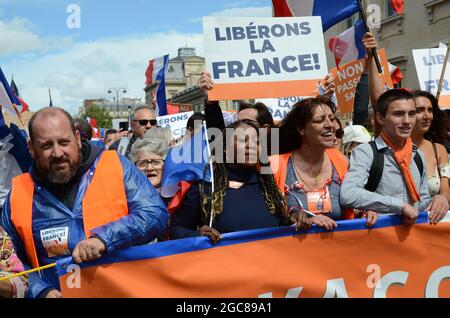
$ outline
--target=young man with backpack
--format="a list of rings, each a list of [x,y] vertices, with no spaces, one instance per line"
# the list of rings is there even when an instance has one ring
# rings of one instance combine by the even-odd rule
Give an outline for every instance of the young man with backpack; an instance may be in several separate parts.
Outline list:
[[[412,94],[404,90],[395,89],[386,92],[380,96],[375,106],[376,118],[382,129],[381,134],[371,143],[362,144],[353,150],[350,162],[350,168],[341,187],[340,199],[343,206],[367,211],[371,210],[379,213],[402,214],[406,224],[414,224],[420,211],[429,211],[431,223],[437,223],[444,217],[449,208],[448,200],[442,196],[437,195],[431,199],[428,190],[425,167],[426,167],[424,156],[412,142],[410,136],[415,124],[416,107]]]

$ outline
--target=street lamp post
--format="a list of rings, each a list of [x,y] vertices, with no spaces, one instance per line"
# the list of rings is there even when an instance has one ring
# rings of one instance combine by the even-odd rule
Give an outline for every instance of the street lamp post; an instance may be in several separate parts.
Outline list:
[[[116,93],[117,110],[117,114],[118,118],[120,116],[119,113],[120,108],[119,103],[119,92],[123,93],[121,94],[126,94],[127,92],[128,91],[124,88],[109,88],[108,93],[111,94],[112,94],[114,90]]]

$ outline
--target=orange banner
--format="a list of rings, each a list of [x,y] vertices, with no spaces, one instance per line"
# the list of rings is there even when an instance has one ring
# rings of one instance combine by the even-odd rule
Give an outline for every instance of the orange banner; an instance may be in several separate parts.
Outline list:
[[[271,98],[279,96],[281,97],[286,96],[308,96],[317,89],[317,85],[323,79],[318,79],[314,80],[283,81],[242,83],[237,83],[215,84],[213,89],[208,94],[209,100],[232,100],[254,98]]]
[[[374,229],[366,229],[364,220],[342,221],[334,232],[328,232],[314,227],[307,233],[297,232],[291,227],[268,229],[226,234],[220,243],[214,247],[206,237],[178,240],[131,248],[108,256],[79,270],[67,260],[57,263],[63,297],[114,297],[215,298],[328,297],[450,297],[450,218],[434,226],[427,224],[427,214],[422,213],[416,225],[405,226],[400,216],[385,216],[380,218]]]
[[[336,93],[340,111],[342,113],[352,113],[353,111],[356,88],[364,69],[365,59],[359,59],[340,66],[340,71],[336,68],[331,69],[330,71],[333,75],[335,79]],[[382,77],[385,84],[391,88],[393,88],[392,78],[391,77],[385,51],[384,49],[379,49],[378,53],[383,70]]]
[[[442,110],[450,108],[450,95],[446,95],[444,96],[440,96],[439,101],[439,105]]]

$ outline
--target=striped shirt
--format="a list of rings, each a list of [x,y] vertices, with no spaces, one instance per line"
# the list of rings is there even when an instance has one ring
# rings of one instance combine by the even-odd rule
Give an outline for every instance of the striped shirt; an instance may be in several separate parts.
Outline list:
[[[380,213],[386,213],[401,214],[403,204],[407,203],[419,209],[419,211],[424,211],[427,207],[431,200],[428,190],[426,174],[426,165],[424,156],[417,146],[413,144],[413,158],[418,151],[424,164],[423,172],[420,176],[420,172],[414,160],[411,160],[410,169],[417,188],[420,194],[420,201],[415,204],[413,204],[407,188],[406,183],[398,165],[393,157],[394,151],[379,137],[374,140],[378,150],[384,153],[384,164],[383,173],[379,184],[375,192],[371,192],[364,189],[369,177],[369,173],[373,160],[373,151],[370,144],[366,143],[359,146],[353,150],[350,160],[350,167],[345,177],[344,182],[341,188],[341,204],[346,207],[350,208],[354,208],[366,211],[374,211]]]

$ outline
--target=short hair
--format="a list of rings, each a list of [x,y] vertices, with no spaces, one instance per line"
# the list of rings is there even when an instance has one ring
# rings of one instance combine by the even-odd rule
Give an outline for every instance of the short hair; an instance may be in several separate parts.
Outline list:
[[[146,132],[144,135],[145,140],[146,139],[155,140],[161,140],[167,143],[168,146],[172,139],[172,130],[168,127],[154,127]]]
[[[257,112],[257,121],[260,126],[268,125],[271,127],[275,127],[272,114],[270,112],[268,107],[263,103],[259,102],[254,104],[241,101],[239,103],[239,112],[246,109],[255,109]]]
[[[78,130],[80,134],[82,140],[91,140],[93,135],[91,126],[87,120],[82,118],[76,118],[72,121],[74,121],[74,123],[76,130]]]
[[[186,127],[188,129],[192,129],[190,130],[194,131],[196,127],[194,127],[195,123],[195,121],[202,121],[206,120],[205,116],[201,113],[197,112],[190,116],[187,122]]]
[[[397,101],[398,100],[413,100],[413,96],[411,92],[409,92],[404,89],[393,89],[387,91],[381,95],[378,99],[375,104],[375,113],[378,113],[385,117],[388,110],[389,105],[393,102]]]
[[[152,140],[145,138],[144,139],[140,139],[135,142],[132,147],[131,152],[131,157],[133,162],[135,162],[138,155],[143,153],[145,154],[154,153],[160,156],[165,159],[169,150],[166,142],[162,140]]]
[[[117,130],[115,129],[110,129],[106,130],[104,137],[104,139],[106,139],[108,135],[116,134],[117,132]]]
[[[34,142],[34,133],[33,129],[34,123],[36,119],[39,115],[48,113],[48,115],[52,117],[56,116],[56,113],[59,112],[63,114],[69,121],[73,134],[76,135],[76,130],[72,116],[66,111],[64,109],[57,107],[46,107],[33,114],[28,124],[28,131],[31,143],[32,142]]]
[[[132,116],[132,120],[135,120],[136,116],[136,113],[141,110],[145,109],[153,113],[155,116],[156,118],[156,114],[155,111],[151,108],[147,106],[140,106],[136,108],[133,111]]]

